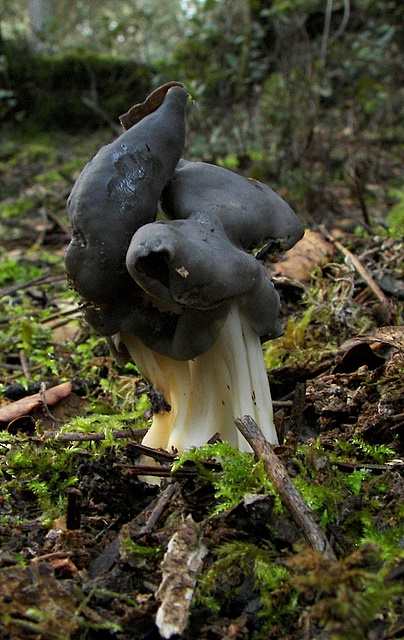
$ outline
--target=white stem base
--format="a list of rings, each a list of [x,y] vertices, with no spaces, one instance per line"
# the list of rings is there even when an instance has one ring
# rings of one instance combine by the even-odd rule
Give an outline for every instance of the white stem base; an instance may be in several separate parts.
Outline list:
[[[119,350],[119,343],[123,343],[144,377],[159,390],[171,407],[171,411],[155,414],[150,428],[143,441],[145,445],[170,451],[174,448],[179,452],[204,444],[216,433],[220,433],[221,438],[243,451],[252,451],[247,442],[234,425],[234,417],[249,415],[257,422],[267,440],[272,444],[278,443],[274,425],[271,396],[259,338],[235,304],[231,310],[215,344],[205,353],[190,361],[177,361],[150,350],[134,335],[123,332],[114,336],[114,342]]]

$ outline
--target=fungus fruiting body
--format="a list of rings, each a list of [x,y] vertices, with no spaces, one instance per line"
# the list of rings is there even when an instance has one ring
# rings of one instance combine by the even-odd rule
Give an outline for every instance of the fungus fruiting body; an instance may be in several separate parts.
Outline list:
[[[234,417],[248,414],[254,418],[270,442],[277,442],[272,413],[272,404],[260,341],[279,336],[282,331],[278,322],[279,298],[265,268],[253,254],[252,249],[265,247],[269,253],[283,252],[295,244],[303,234],[303,228],[290,207],[267,186],[214,165],[180,159],[184,142],[186,88],[180,83],[169,83],[156,91],[143,103],[130,110],[121,120],[127,129],[115,142],[100,151],[79,177],[69,199],[68,209],[74,235],[66,254],[66,267],[71,282],[85,301],[85,318],[108,340],[112,352],[119,363],[132,358],[143,375],[165,398],[165,408],[155,414],[144,443],[152,447],[181,450],[206,443],[217,432],[226,440],[244,450],[250,448],[234,426]],[[158,202],[166,218],[156,221]]]
[[[160,96],[161,105],[146,115],[110,144],[103,147],[85,167],[79,176],[68,199],[67,208],[72,231],[72,238],[65,256],[65,264],[70,281],[84,299],[96,304],[109,304],[125,295],[132,285],[130,277],[125,268],[125,255],[134,232],[143,225],[154,220],[161,191],[170,178],[181,156],[185,138],[184,114],[188,95],[184,85],[170,82]]]

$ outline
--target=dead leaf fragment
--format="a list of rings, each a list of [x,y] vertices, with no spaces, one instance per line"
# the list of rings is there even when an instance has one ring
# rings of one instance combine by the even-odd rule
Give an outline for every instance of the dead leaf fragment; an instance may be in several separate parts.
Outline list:
[[[68,640],[79,626],[75,613],[79,604],[76,596],[69,592],[55,577],[53,569],[48,563],[32,563],[26,567],[14,566],[0,569],[0,614],[10,636],[14,638],[22,637],[23,631],[28,626],[31,632],[30,637],[46,638],[54,640]]]
[[[335,252],[333,244],[327,241],[320,232],[306,231],[303,238],[278,261],[274,266],[272,270],[272,275],[285,277],[303,282],[309,282],[311,275],[316,267],[324,264],[332,260]]]
[[[383,342],[390,345],[395,347],[401,350],[404,349],[404,326],[391,326],[389,327],[382,327],[375,330],[370,333],[363,336],[365,339],[378,341]]]
[[[52,406],[70,394],[72,390],[71,382],[69,381],[46,390],[44,394],[38,393],[21,399],[0,408],[0,423],[9,423],[19,417],[24,416],[42,405],[44,399],[48,406]]]
[[[161,637],[168,639],[175,635],[181,635],[187,626],[190,605],[198,574],[202,568],[203,560],[208,551],[201,541],[201,530],[190,514],[185,520],[181,528],[173,536],[169,542],[162,564],[163,578],[158,590],[155,595],[161,602],[156,618],[156,623]]]
[[[77,566],[73,563],[71,559],[67,557],[65,558],[59,558],[55,557],[57,558],[50,559],[50,563],[55,572],[56,577],[64,579],[70,579],[74,577],[78,572]]]

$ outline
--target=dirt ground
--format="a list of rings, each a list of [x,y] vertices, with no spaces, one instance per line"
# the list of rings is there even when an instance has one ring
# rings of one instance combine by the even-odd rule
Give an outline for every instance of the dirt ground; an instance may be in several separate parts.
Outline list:
[[[243,493],[227,453],[185,463],[176,473],[169,473],[175,456],[155,454],[161,486],[145,484],[139,464],[141,432],[151,414],[143,408],[141,419],[122,421],[120,431],[114,421],[125,403],[110,391],[110,384],[128,383],[132,404],[143,395],[146,386],[134,370],[121,372],[99,340],[91,354],[76,358],[79,345],[89,343],[92,334],[77,315],[73,293],[67,292],[61,259],[69,235],[63,207],[73,174],[54,176],[46,189],[32,178],[45,170],[39,149],[37,162],[9,164],[6,178],[10,205],[24,193],[35,204],[22,215],[1,219],[7,259],[20,266],[44,267],[39,275],[18,273],[19,282],[5,280],[0,299],[4,337],[1,360],[0,521],[0,637],[6,639],[85,639],[149,640],[180,635],[185,640],[250,639],[300,640],[404,638],[403,591],[403,453],[404,397],[402,385],[404,361],[402,241],[387,234],[355,233],[336,224],[331,236],[320,230],[284,262],[269,266],[281,296],[284,337],[264,347],[274,402],[275,421],[281,444],[274,451],[313,512],[335,554],[336,561],[313,549],[295,515],[281,502],[276,489],[270,490],[251,454],[249,464],[258,481]],[[41,317],[45,309],[53,318],[41,347],[45,355],[52,342],[54,369],[47,371],[46,359],[32,359],[26,346],[23,319]],[[115,426],[98,440],[93,427],[88,434],[69,426],[73,417],[93,415],[96,403],[111,410],[110,424]],[[223,495],[238,495],[233,503]],[[300,273],[295,266],[307,262]]]

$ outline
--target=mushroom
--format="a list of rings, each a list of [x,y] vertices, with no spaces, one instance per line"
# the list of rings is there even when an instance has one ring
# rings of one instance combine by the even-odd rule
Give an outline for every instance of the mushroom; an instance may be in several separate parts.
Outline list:
[[[267,186],[214,165],[180,159],[184,142],[184,122],[187,93],[184,84],[173,82],[158,88],[142,105],[137,105],[120,119],[126,130],[116,141],[100,150],[79,176],[68,202],[68,210],[73,232],[72,240],[66,253],[66,267],[70,281],[85,301],[85,318],[98,332],[107,337],[112,353],[120,363],[133,359],[142,374],[164,397],[163,409],[154,414],[152,424],[143,442],[150,447],[181,450],[206,443],[217,431],[226,440],[243,450],[251,450],[234,425],[234,417],[247,414],[254,418],[270,442],[276,443],[277,439],[273,422],[271,398],[260,341],[280,336],[282,330],[278,322],[279,297],[264,267],[253,253],[253,247],[272,254],[289,249],[303,236],[303,228],[291,208]],[[159,200],[166,219],[155,221]]]
[[[154,415],[152,425],[143,442],[150,447],[181,450],[204,444],[218,431],[224,439],[243,450],[251,450],[234,425],[234,417],[247,414],[254,418],[270,442],[276,443],[277,437],[273,422],[271,398],[260,341],[277,337],[283,332],[278,322],[279,298],[265,268],[250,251],[255,246],[269,245],[272,251],[286,251],[303,236],[303,228],[290,207],[267,186],[213,165],[181,160],[161,197],[162,209],[172,219],[148,223],[135,232],[126,255],[126,266],[133,279],[164,313],[170,313],[174,323],[169,343],[154,334],[154,344],[145,344],[134,331],[122,330],[111,338],[115,352],[128,352],[143,374],[161,392],[169,407]]]
[[[125,267],[125,255],[134,232],[143,225],[155,219],[159,198],[163,188],[170,178],[181,156],[185,138],[184,116],[188,93],[183,83],[171,82],[159,88],[143,103],[134,107],[120,119],[127,129],[112,143],[103,147],[85,167],[79,176],[68,199],[67,208],[72,231],[72,238],[65,255],[65,264],[69,280],[85,301],[98,305],[113,305],[133,290],[133,283]],[[119,328],[119,322],[108,312],[108,325],[112,333]]]

